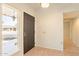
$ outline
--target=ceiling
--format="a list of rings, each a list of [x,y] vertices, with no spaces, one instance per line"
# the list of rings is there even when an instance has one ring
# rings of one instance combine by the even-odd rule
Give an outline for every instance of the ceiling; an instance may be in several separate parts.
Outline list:
[[[54,8],[60,8],[64,10],[65,11],[66,11],[66,13],[64,13],[64,19],[73,19],[79,17],[79,6],[78,8],[79,4],[79,3],[50,3],[50,6],[48,7],[52,8],[56,7]],[[36,10],[41,8],[40,4],[41,5],[40,3],[27,3],[25,4],[31,7]],[[68,13],[67,11],[69,11]]]
[[[48,7],[55,7],[66,8],[64,9],[74,7],[78,7],[79,3],[50,3],[50,6]],[[41,8],[40,3],[27,3],[25,4],[35,9],[37,9]]]
[[[67,12],[73,10],[71,11],[78,10],[79,12],[79,6],[78,8],[79,4],[79,3],[50,3],[49,7],[48,8],[48,9],[52,8],[52,9],[56,8],[60,8],[64,11]],[[39,10],[41,8],[42,10],[41,4],[39,3],[13,3],[14,4],[19,5],[23,5],[25,7],[29,6],[31,8],[35,10]],[[12,3],[11,3],[11,4],[12,4]]]
[[[64,13],[64,19],[70,18],[74,18],[79,17],[79,3],[50,3],[50,5],[48,9],[50,10],[51,7],[52,9],[55,8],[60,8],[60,11],[62,9]],[[40,5],[42,4],[38,3],[16,3],[13,5],[16,5],[21,6],[21,4],[24,8],[28,6],[36,11],[36,10],[40,10],[41,6]]]

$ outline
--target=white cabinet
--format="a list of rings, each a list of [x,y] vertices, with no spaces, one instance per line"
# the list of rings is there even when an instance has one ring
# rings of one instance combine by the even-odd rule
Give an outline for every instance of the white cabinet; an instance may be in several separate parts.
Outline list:
[[[3,55],[9,56],[13,54],[17,51],[18,51],[18,47],[17,38],[18,34],[17,36],[17,11],[13,8],[11,8],[5,5],[3,5],[2,8],[2,40],[3,38],[2,45],[2,55],[5,56]]]
[[[13,39],[11,40],[7,40],[3,41],[3,56],[8,56],[13,54],[18,50],[17,45],[17,39]]]

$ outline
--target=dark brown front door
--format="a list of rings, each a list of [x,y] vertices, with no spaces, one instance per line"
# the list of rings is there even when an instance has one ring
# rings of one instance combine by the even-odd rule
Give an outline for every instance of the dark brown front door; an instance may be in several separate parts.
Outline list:
[[[34,47],[35,42],[34,41],[34,30],[35,26],[34,28],[35,22],[35,18],[32,16],[24,12],[24,54]]]

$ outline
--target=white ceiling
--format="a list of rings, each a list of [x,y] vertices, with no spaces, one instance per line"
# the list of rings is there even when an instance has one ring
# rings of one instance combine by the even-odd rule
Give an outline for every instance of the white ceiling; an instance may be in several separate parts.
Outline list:
[[[79,3],[50,3],[50,4],[49,8],[53,8],[51,9],[56,8],[60,8],[65,11],[71,11],[78,10],[79,12]],[[17,5],[21,5],[25,7],[29,6],[31,8],[35,10],[40,10],[38,9],[42,8],[40,3],[14,3]]]
[[[48,6],[52,8],[56,7],[61,8],[66,12],[71,11],[76,11],[74,10],[78,11],[79,9],[79,3],[50,3],[50,6]],[[41,8],[40,3],[25,3],[25,5],[29,5],[27,6],[31,7],[35,9],[37,9]]]
[[[50,7],[56,7],[65,8],[78,7],[79,5],[79,3],[50,3]],[[25,4],[34,8],[34,9],[38,9],[41,8],[40,3],[27,3]]]

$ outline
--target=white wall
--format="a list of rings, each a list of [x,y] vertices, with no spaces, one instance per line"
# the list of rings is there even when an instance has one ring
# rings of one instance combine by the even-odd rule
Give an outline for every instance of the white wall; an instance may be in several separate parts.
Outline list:
[[[53,9],[54,8],[48,8],[44,9],[42,8],[37,11],[36,25],[36,39],[35,37],[36,41],[36,46],[38,46],[52,49],[63,50],[63,14],[62,10],[61,10],[57,8]]]
[[[75,45],[79,47],[79,18],[75,18],[77,19],[72,20],[71,25],[71,35],[72,39],[75,44]]]

